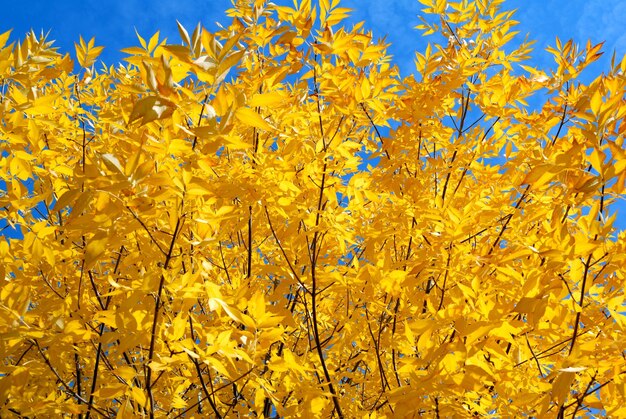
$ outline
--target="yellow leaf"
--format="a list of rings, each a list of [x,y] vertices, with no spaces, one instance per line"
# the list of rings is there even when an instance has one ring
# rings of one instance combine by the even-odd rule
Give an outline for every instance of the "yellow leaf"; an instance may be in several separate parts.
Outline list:
[[[181,349],[191,357],[191,358],[198,359],[201,357],[196,353],[184,347]]]
[[[1,34],[0,35],[0,48],[3,48],[5,45],[10,35],[12,30],[9,30]]]
[[[559,371],[564,372],[574,372],[574,373],[583,371],[587,369],[587,367],[569,367],[565,368],[559,369]]]
[[[159,38],[159,31],[157,31],[150,39],[148,45],[148,51],[151,52],[155,49],[158,44]]]
[[[213,367],[218,373],[223,375],[224,376],[230,376],[226,367],[220,360],[215,357],[209,357],[205,359],[204,358],[203,363]]]
[[[266,106],[271,106],[282,103],[285,99],[283,95],[277,92],[257,94],[248,102],[249,107]]]
[[[112,310],[105,310],[97,313],[93,316],[93,320],[97,322],[99,322],[106,325],[107,326],[114,328],[116,327],[116,313]]]
[[[175,108],[175,104],[165,99],[155,96],[149,96],[139,100],[134,104],[133,109],[129,118],[128,124],[131,124],[141,118],[141,126],[155,120],[169,117],[173,112]]]
[[[243,323],[242,315],[238,310],[231,307],[224,301],[218,298],[209,298],[209,307],[216,307],[215,304],[219,305],[230,318],[235,321],[239,323]]]
[[[177,20],[176,22],[178,27],[179,33],[184,42],[187,46],[191,46],[191,41],[188,32],[181,23]]]
[[[157,372],[161,371],[168,370],[168,369],[167,365],[164,364],[159,362],[153,361],[149,363],[148,366],[152,371]]]
[[[127,384],[116,382],[111,382],[106,384],[106,386],[99,389],[94,392],[94,396],[105,399],[114,399],[124,394],[127,388]]]
[[[320,415],[323,410],[329,401],[326,398],[322,397],[315,397],[315,398],[311,400],[310,411],[311,414],[315,416]]]
[[[604,153],[595,148],[594,148],[591,153],[589,157],[589,161],[595,171],[596,170],[601,176],[603,173],[603,169]]]
[[[10,87],[10,94],[11,98],[15,101],[17,105],[21,105],[27,103],[29,99],[28,98],[16,85]]]
[[[369,98],[371,91],[371,86],[368,79],[364,78],[361,83],[360,90],[361,90],[362,98],[365,99]]]
[[[571,384],[575,377],[575,372],[567,371],[561,371],[556,378],[553,383],[551,392],[553,397],[556,401],[559,406],[563,404],[567,399],[570,389]]]
[[[47,105],[33,105],[35,106],[25,109],[24,112],[26,114],[32,116],[47,115],[53,113],[55,110],[55,108],[51,106]]]
[[[131,391],[131,395],[134,400],[141,406],[145,406],[147,401],[146,396],[144,392],[141,388],[136,387],[132,387]]]
[[[107,153],[101,155],[102,160],[105,165],[110,170],[114,172],[118,172],[120,174],[124,174],[124,171],[122,166],[120,162],[117,157],[116,158],[113,154]]]
[[[77,58],[81,67],[86,68],[92,65],[103,50],[103,46],[96,47],[94,46],[95,38],[91,38],[89,42],[86,45],[81,35],[78,42],[80,43],[75,43],[75,49]]]
[[[217,75],[218,79],[225,77],[229,70],[233,67],[242,59],[246,52],[247,51],[240,51],[231,54],[227,56],[224,60],[219,63],[218,68]]]
[[[252,109],[248,107],[242,107],[237,110],[235,114],[236,118],[245,124],[253,127],[269,131],[274,129],[256,112]]]
[[[94,266],[99,257],[105,253],[108,240],[108,235],[103,234],[99,234],[88,241],[85,252],[84,261],[85,265],[83,268],[87,270]]]
[[[263,293],[261,291],[257,291],[250,299],[248,302],[247,309],[251,317],[258,323],[265,317],[265,301]]]
[[[594,93],[590,102],[590,106],[593,113],[596,117],[599,115],[602,105],[602,94],[599,88]]]
[[[551,181],[556,175],[555,168],[548,164],[541,164],[534,167],[526,176],[522,182],[522,184],[529,184],[536,188],[541,186]]]

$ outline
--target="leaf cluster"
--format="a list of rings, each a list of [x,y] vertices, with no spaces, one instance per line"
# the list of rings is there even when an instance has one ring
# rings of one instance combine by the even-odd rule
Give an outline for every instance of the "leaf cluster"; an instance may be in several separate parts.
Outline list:
[[[588,84],[580,75],[600,54],[601,45],[555,42],[555,68],[540,70],[524,65],[532,49],[529,42],[516,43],[512,12],[501,10],[502,1],[425,1],[422,31],[436,41],[415,57],[416,74],[402,78],[382,43],[360,25],[340,26],[349,11],[335,0],[301,1],[288,8],[257,0],[233,2],[229,25],[212,34],[200,25],[191,32],[179,25],[182,44],[169,44],[156,34],[128,50],[124,65],[95,67],[102,48],[80,38],[75,60],[59,53],[45,37],[29,33],[23,41],[6,45],[10,33],[0,34],[0,178],[5,187],[0,204],[6,228],[18,229],[20,235],[0,241],[0,416],[47,417],[64,414],[111,417],[365,417],[519,417],[572,417],[594,408],[616,418],[626,415],[624,275],[626,234],[615,230],[612,203],[623,197],[626,180],[625,123],[626,56]]]

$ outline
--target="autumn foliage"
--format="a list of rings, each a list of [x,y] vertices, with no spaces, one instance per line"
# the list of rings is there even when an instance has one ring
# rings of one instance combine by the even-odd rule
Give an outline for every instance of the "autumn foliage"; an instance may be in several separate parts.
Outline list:
[[[361,25],[342,27],[348,11],[335,0],[303,1],[291,8],[258,1],[240,1],[227,12],[231,24],[216,32],[179,27],[182,42],[166,43],[158,33],[125,50],[125,64],[107,67],[96,61],[102,48],[80,38],[73,58],[58,52],[45,37],[30,33],[22,41],[8,44],[9,32],[0,35],[0,174],[5,190],[0,197],[1,215],[12,234],[0,240],[0,417],[246,417],[576,417],[592,411],[615,417],[626,417],[624,269],[626,262],[626,234],[615,230],[612,202],[623,198],[626,181],[625,118],[626,58],[615,57],[604,74],[585,84],[580,73],[601,55],[601,45],[556,41],[552,68],[529,68],[530,44],[515,36],[513,13],[501,8],[502,0],[452,1],[426,0],[421,30],[432,42],[415,56],[415,74],[402,78],[383,45]]]

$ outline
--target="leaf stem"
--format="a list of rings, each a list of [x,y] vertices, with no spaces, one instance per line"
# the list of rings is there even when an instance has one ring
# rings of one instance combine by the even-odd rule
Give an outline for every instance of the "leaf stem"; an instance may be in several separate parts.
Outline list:
[[[152,369],[149,365],[152,361],[154,354],[156,339],[159,314],[162,294],[165,282],[165,278],[164,274],[161,274],[158,290],[155,303],[148,355],[146,364],[147,368],[145,383],[145,386],[148,397],[149,405],[149,418],[154,419],[154,410],[155,406],[152,389],[152,384],[151,380],[152,376]],[[176,223],[170,244],[169,250],[164,263],[163,270],[167,270],[171,261],[174,247],[180,227],[181,219],[179,216]]]

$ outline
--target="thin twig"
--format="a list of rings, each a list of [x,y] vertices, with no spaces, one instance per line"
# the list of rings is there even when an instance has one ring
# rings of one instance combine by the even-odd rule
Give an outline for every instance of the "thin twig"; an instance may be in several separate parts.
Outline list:
[[[152,374],[152,369],[149,365],[152,361],[154,353],[157,333],[158,320],[160,309],[162,293],[164,288],[165,278],[164,274],[161,274],[158,290],[155,303],[148,355],[146,364],[147,368],[145,383],[145,387],[147,392],[149,403],[149,415],[151,419],[154,419],[154,400],[152,392],[152,384],[151,380]],[[171,261],[174,247],[181,224],[181,219],[178,218],[175,226],[170,245],[169,250],[166,255],[163,270],[167,270]]]
[[[363,103],[360,104],[360,105],[375,131],[377,136],[381,142],[381,146],[383,146],[384,148],[384,141],[378,129],[373,120],[369,114]],[[390,161],[390,156],[388,152],[385,147],[384,151],[384,152],[388,160],[389,159]]]
[[[131,212],[131,213],[136,220],[137,220],[147,233],[152,241],[163,255],[167,256],[167,252],[163,249],[156,239],[155,239],[146,225],[132,209],[128,206],[125,207]]]
[[[34,343],[45,363],[61,384],[65,389],[65,391],[77,399],[77,401],[87,404],[88,402],[73,390],[62,378],[56,370],[52,364],[39,345],[37,340],[34,340],[30,343]],[[98,408],[92,405],[92,410],[98,413],[104,417],[110,417],[105,412]]]
[[[196,371],[198,377],[201,385],[201,387],[207,398],[211,407],[215,414],[218,419],[222,419],[222,416],[218,410],[214,400],[213,401],[212,393],[209,392],[203,377],[198,360],[189,355],[189,359],[190,358],[194,364]],[[192,317],[193,316],[189,315],[189,320],[190,332],[193,343],[196,341]]]
[[[225,384],[219,387],[212,391],[211,396],[216,393],[230,386],[248,375],[254,371],[256,367],[254,367],[248,371],[237,378],[230,383]],[[177,419],[185,415],[189,411],[197,406],[206,399],[206,396],[199,400],[199,401],[185,409],[185,410],[176,416],[171,419]]]
[[[310,293],[306,286],[302,281],[292,265],[291,262],[286,253],[279,238],[278,238],[274,228],[271,221],[267,207],[267,206],[264,207],[266,215],[270,228],[270,230],[282,253],[294,277],[298,283],[305,291],[305,292]]]

